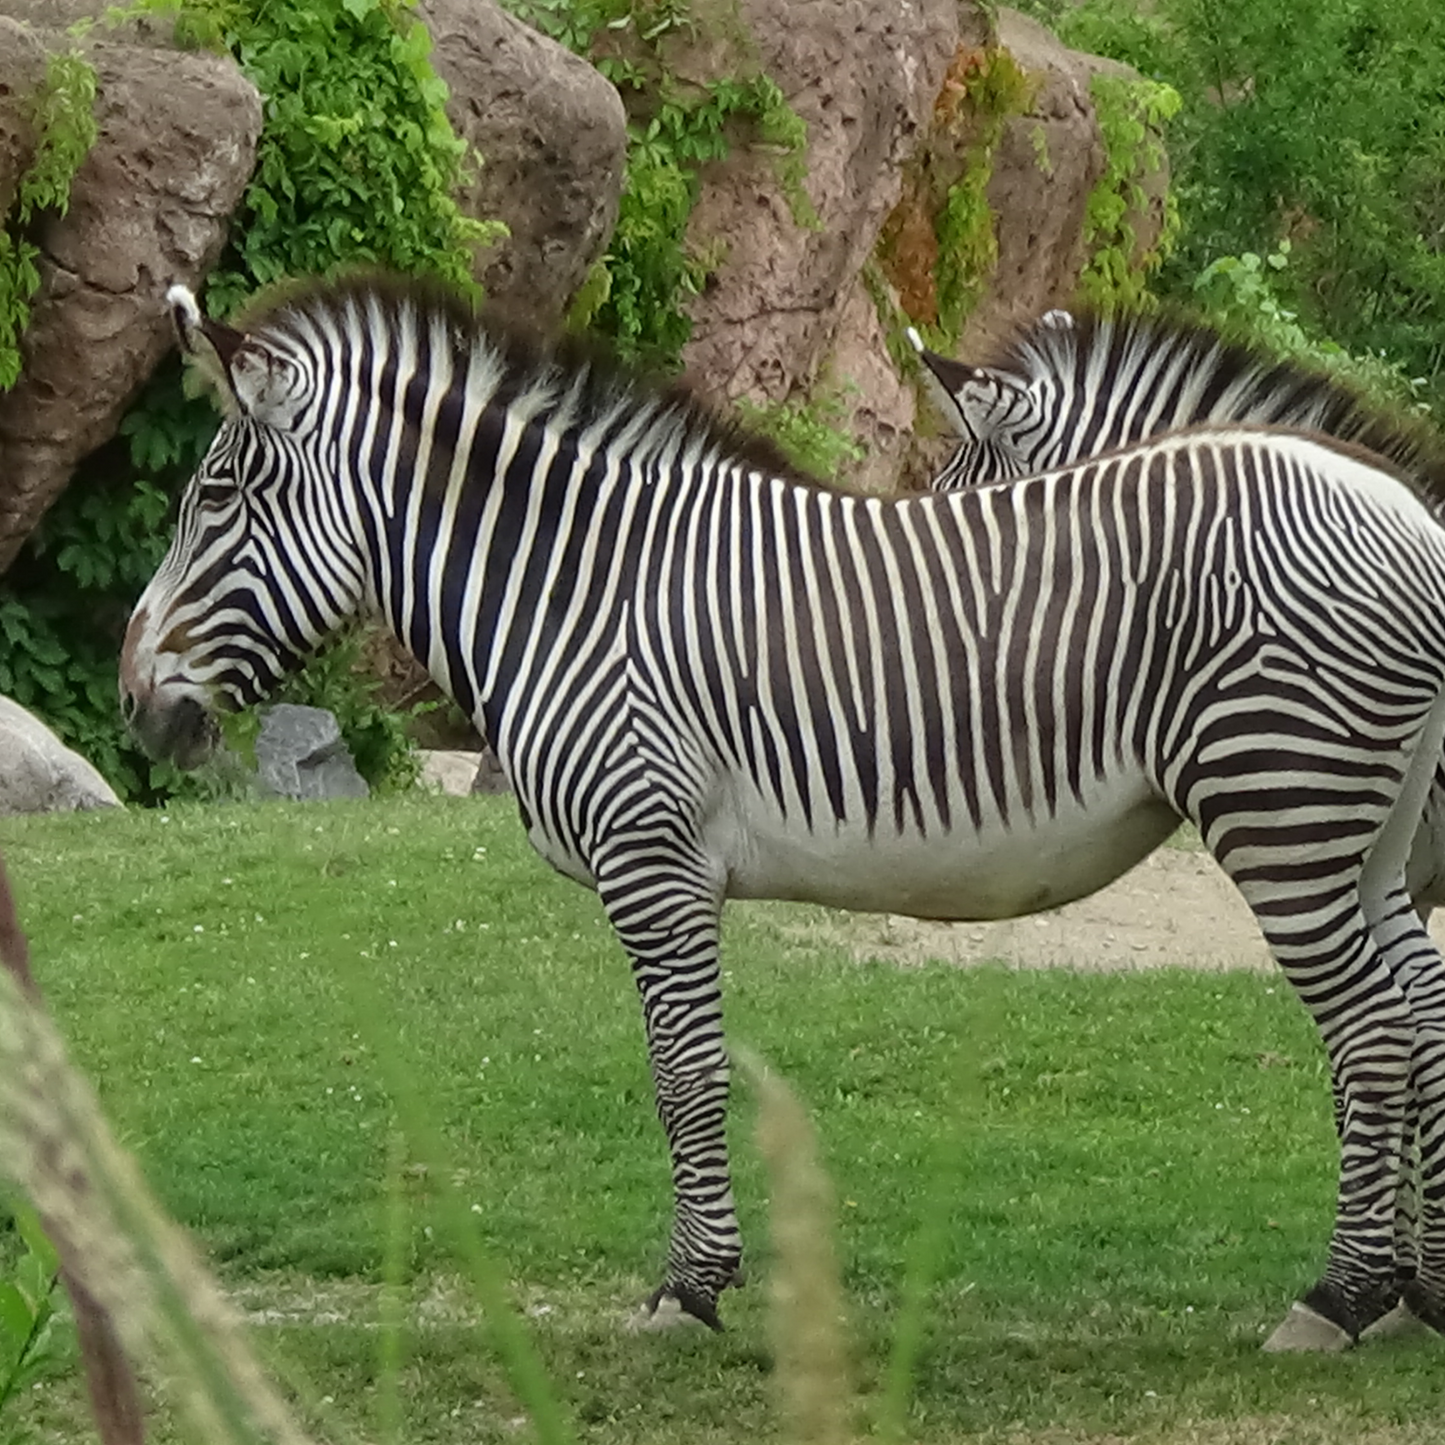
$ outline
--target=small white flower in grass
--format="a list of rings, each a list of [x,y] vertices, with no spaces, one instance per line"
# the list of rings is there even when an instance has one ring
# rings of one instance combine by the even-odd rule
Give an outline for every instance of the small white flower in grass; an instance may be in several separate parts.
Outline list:
[[[220,880],[223,885],[230,885],[233,883],[233,879],[229,877],[224,877]]]
[[[78,913],[72,916],[72,923],[78,923],[83,921],[83,915]]]
[[[388,947],[393,948],[399,947],[396,940],[389,940]]]
[[[483,1214],[482,1208],[479,1203],[473,1203],[470,1207],[470,1212],[477,1215]]]
[[[310,955],[309,951],[302,951],[299,955],[300,960],[304,960],[309,959]]]
[[[1145,1398],[1157,1399],[1158,1395],[1156,1391],[1152,1390],[1146,1390],[1144,1393]]]
[[[390,879],[387,886],[393,888],[397,887],[397,881],[394,879]]]
[[[200,933],[204,932],[204,925],[197,924],[193,926],[193,933]]]
[[[190,1059],[190,1063],[194,1065],[198,1065],[202,1063],[202,1060],[200,1056],[192,1056]]]

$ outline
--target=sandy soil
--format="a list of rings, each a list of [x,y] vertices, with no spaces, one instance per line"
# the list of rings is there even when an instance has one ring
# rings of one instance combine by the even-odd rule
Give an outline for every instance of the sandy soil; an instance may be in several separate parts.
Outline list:
[[[1168,847],[1157,851],[1113,885],[1085,899],[1045,914],[984,924],[937,924],[891,915],[836,915],[836,939],[860,958],[908,965],[938,959],[962,966],[1001,960],[1020,967],[1056,967],[1138,970],[1172,966],[1208,969],[1270,969],[1274,966],[1250,913],[1208,853]],[[1437,913],[1435,939],[1445,946],[1445,919]],[[809,926],[808,935],[817,938],[817,926]]]

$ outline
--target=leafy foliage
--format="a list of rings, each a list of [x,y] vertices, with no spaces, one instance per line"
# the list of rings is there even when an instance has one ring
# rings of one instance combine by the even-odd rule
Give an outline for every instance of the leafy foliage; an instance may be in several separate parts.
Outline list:
[[[744,80],[724,78],[707,85],[698,98],[666,97],[647,121],[630,124],[626,181],[613,238],[605,260],[607,292],[590,317],[593,329],[613,340],[622,355],[663,369],[674,366],[692,330],[685,303],[699,291],[722,257],[721,246],[690,247],[685,233],[699,192],[699,170],[704,164],[725,158],[731,149],[730,121],[750,119],[761,142],[782,149],[780,177],[801,223],[812,217],[801,187],[800,169],[806,131],[774,82],[763,75]]]
[[[1078,282],[1080,298],[1097,305],[1116,303],[1137,306],[1147,303],[1146,279],[1170,252],[1178,229],[1177,205],[1172,195],[1165,196],[1165,218],[1160,238],[1152,249],[1142,253],[1133,222],[1150,204],[1141,179],[1159,168],[1165,158],[1160,134],[1163,124],[1176,115],[1182,103],[1179,93],[1164,83],[1099,74],[1092,78],[1090,90],[1107,157],[1106,170],[1089,195],[1084,220],[1084,239],[1090,258]]]
[[[65,1352],[57,1326],[58,1260],[54,1247],[45,1236],[33,1211],[26,1205],[16,1203],[4,1211],[10,1217],[0,1229],[0,1372],[0,1436],[10,1445],[25,1437],[7,1424],[8,1407],[18,1394],[48,1372]]]
[[[1309,336],[1327,336],[1354,356],[1390,356],[1436,405],[1445,397],[1445,338],[1437,322],[1445,307],[1445,94],[1445,10],[1432,0],[1404,0],[1389,6],[1362,6],[1355,0],[1327,0],[1302,8],[1283,0],[1223,0],[1205,7],[1196,0],[1089,0],[1077,7],[1035,0],[1067,41],[1133,64],[1153,80],[1172,85],[1183,101],[1169,132],[1180,223],[1176,252],[1160,271],[1157,288],[1181,300],[1195,296],[1195,280],[1220,258],[1267,257],[1291,241],[1290,265],[1270,276],[1271,290]]]
[[[259,288],[286,275],[327,273],[352,263],[434,274],[469,288],[473,253],[496,229],[461,216],[453,196],[469,165],[464,144],[451,131],[443,109],[447,91],[428,62],[429,38],[406,0],[191,0],[179,7],[162,0],[141,0],[135,9],[174,15],[179,39],[228,49],[265,96],[265,122],[257,166],[207,297],[212,311],[226,312]],[[166,508],[204,452],[217,424],[209,401],[186,396],[178,365],[165,366],[122,423],[120,438],[87,461],[0,584],[0,687],[43,716],[71,744],[84,751],[123,795],[150,802],[203,787],[143,758],[120,729],[114,662],[125,617],[166,549]],[[407,767],[400,725],[380,727],[370,691],[338,661],[305,671],[293,697],[337,710],[364,774],[374,782]]]
[[[848,463],[863,459],[864,450],[846,429],[846,408],[843,397],[835,390],[822,388],[805,400],[762,406],[744,401],[737,407],[742,418],[749,427],[774,441],[793,464],[823,481],[836,481]]]
[[[33,102],[32,123],[37,145],[29,166],[19,178],[10,217],[0,215],[0,392],[14,385],[20,371],[19,340],[29,321],[31,301],[39,287],[38,248],[25,231],[40,212],[50,210],[63,215],[68,206],[71,181],[94,141],[96,128],[93,112],[96,79],[93,67],[81,56],[71,53],[49,56],[45,75]]]

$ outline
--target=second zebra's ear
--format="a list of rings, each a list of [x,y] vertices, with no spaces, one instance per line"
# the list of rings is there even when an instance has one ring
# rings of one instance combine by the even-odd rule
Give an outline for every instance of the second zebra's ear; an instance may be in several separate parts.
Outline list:
[[[973,366],[946,358],[924,347],[916,330],[909,328],[909,338],[924,364],[930,391],[942,413],[957,435],[977,441],[991,434],[1008,414],[1015,412],[1030,396],[1029,384],[1022,378],[993,368]]]
[[[168,290],[166,297],[181,350],[215,392],[223,415],[233,420],[243,417],[281,429],[290,427],[304,402],[304,379],[294,361],[257,338],[203,316],[192,291],[177,284]]]

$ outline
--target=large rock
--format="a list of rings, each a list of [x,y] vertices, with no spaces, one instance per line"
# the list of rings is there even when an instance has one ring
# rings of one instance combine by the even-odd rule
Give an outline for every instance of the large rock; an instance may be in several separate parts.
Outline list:
[[[707,168],[688,234],[699,250],[721,241],[726,250],[717,272],[690,308],[695,330],[683,355],[689,374],[720,401],[781,402],[810,387],[833,359],[829,383],[840,390],[874,388],[881,347],[865,343],[853,356],[835,357],[846,314],[868,323],[857,279],[899,194],[901,170],[930,114],[933,101],[957,43],[957,0],[738,0],[735,19],[689,49],[679,41],[667,51],[667,65],[685,81],[704,82],[729,74],[765,73],[808,127],[806,193],[817,215],[817,229],[798,224],[778,179],[776,158],[760,148],[735,147],[726,159]]]
[[[265,710],[255,747],[259,783],[263,793],[301,800],[367,797],[371,790],[358,771],[343,738],[336,717],[326,709],[289,704],[278,704]]]
[[[68,215],[44,217],[35,229],[42,282],[22,344],[25,370],[16,388],[0,397],[0,572],[5,568],[83,456],[111,436],[130,399],[171,344],[160,296],[173,280],[197,286],[221,251],[228,218],[252,173],[261,123],[261,98],[228,58],[104,40],[85,45],[98,76],[97,141],[74,179]],[[46,50],[75,43],[56,32],[35,30],[0,12],[0,87],[0,161],[0,200],[7,196],[34,149],[27,121],[29,103],[44,75]],[[49,5],[62,19],[95,6]],[[20,6],[0,0],[0,11]]]
[[[482,163],[476,179],[459,199],[466,214],[506,222],[511,236],[483,255],[481,279],[494,306],[531,324],[558,319],[609,240],[617,215],[625,162],[626,117],[616,89],[588,63],[526,26],[488,0],[422,0],[417,10],[433,37],[432,64],[452,92],[446,111],[457,133],[480,152]]]
[[[1136,78],[1136,73],[1116,62],[1072,51],[1034,20],[1001,7],[991,20],[976,5],[961,6],[960,41],[929,125],[905,171],[902,196],[887,223],[879,251],[880,269],[892,286],[891,299],[909,321],[932,324],[939,319],[939,245],[935,223],[952,187],[988,156],[989,171],[985,196],[997,253],[967,317],[955,354],[978,357],[1019,321],[1071,303],[1089,257],[1084,235],[1086,206],[1109,161],[1089,89],[1096,74]],[[924,485],[951,448],[950,439],[924,436],[912,422],[913,398],[893,395],[888,428],[875,427],[874,468],[883,458],[905,487]],[[1131,218],[1141,255],[1157,244],[1163,223],[1167,171],[1144,177],[1145,209]],[[1010,84],[1009,75],[1023,86],[1023,107],[1002,120],[974,107],[973,93],[1000,94]],[[1012,63],[992,89],[979,81],[1001,54]]]
[[[64,745],[43,722],[11,699],[0,697],[0,814],[33,813],[80,810],[119,805],[120,799],[104,778],[86,759]]]

